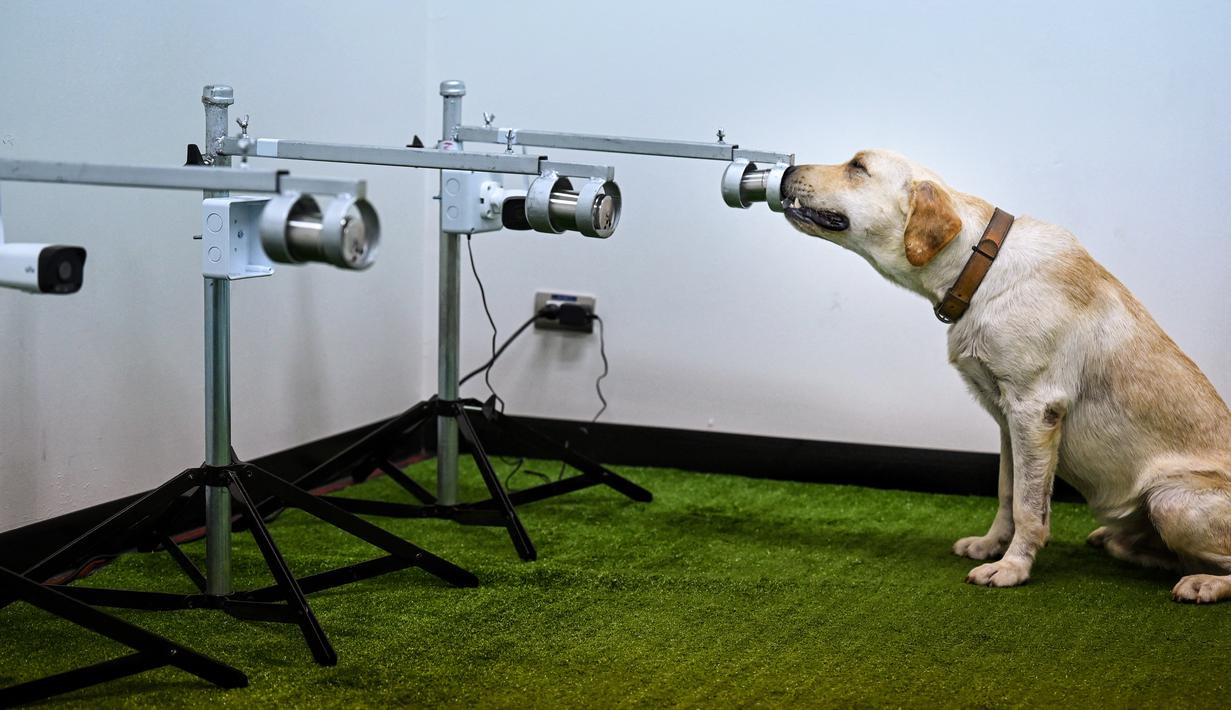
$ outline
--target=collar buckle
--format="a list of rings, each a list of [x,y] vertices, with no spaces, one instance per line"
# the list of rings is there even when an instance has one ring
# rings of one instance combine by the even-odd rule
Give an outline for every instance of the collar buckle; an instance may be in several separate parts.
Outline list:
[[[942,322],[948,324],[954,323],[962,317],[970,305],[971,300],[996,257],[1014,222],[1014,216],[996,208],[978,243],[972,247],[972,253],[955,282],[934,309],[935,316]],[[977,259],[975,254],[981,256],[984,260]],[[966,297],[959,296],[958,292],[966,295]]]

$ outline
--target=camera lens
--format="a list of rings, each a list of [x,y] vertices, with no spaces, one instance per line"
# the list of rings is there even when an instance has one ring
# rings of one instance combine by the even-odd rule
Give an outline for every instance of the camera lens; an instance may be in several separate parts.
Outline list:
[[[70,294],[80,290],[83,280],[83,268],[87,253],[82,247],[54,245],[43,248],[39,254],[38,267],[38,281],[39,291],[43,293]]]

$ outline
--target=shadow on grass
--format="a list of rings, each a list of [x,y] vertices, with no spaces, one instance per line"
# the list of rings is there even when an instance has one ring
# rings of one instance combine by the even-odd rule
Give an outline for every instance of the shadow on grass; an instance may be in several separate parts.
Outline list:
[[[786,550],[799,554],[801,559],[833,557],[840,555],[921,565],[965,569],[984,562],[953,555],[951,546],[958,538],[971,534],[955,523],[953,532],[947,533],[909,521],[852,520],[848,518],[819,518],[808,521],[784,517],[748,515],[747,511],[735,513],[725,509],[707,506],[661,515],[648,515],[639,523],[652,531],[648,539],[667,539],[681,537],[717,540],[744,549]],[[1038,553],[1035,577],[1043,574],[1057,580],[1078,577],[1090,580],[1119,580],[1129,584],[1164,585],[1169,589],[1179,577],[1177,573],[1125,563],[1081,542],[1053,541]]]
[[[176,669],[163,669],[152,673],[145,673],[127,678],[122,682],[110,682],[73,692],[71,696],[57,696],[22,707],[60,707],[69,697],[72,703],[90,707],[117,707],[129,705],[134,694],[171,694],[196,695],[213,692],[221,706],[224,693],[234,693],[243,691],[218,689],[187,673]]]

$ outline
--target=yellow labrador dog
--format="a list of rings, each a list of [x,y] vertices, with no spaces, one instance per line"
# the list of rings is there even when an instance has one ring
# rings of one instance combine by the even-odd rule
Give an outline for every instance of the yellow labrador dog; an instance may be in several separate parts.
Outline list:
[[[1175,600],[1203,603],[1231,598],[1231,412],[1205,376],[1162,330],[1129,291],[1093,259],[1068,230],[1025,216],[1015,221],[964,315],[948,328],[949,359],[1001,429],[999,509],[986,535],[957,540],[953,552],[977,560],[996,560],[973,568],[966,581],[984,586],[1009,587],[1027,582],[1036,553],[1048,541],[1050,501],[1055,474],[1081,491],[1102,525],[1087,540],[1117,558],[1185,573],[1173,590]],[[949,188],[936,174],[890,151],[868,150],[839,165],[805,165],[790,169],[782,182],[787,220],[801,232],[826,239],[861,255],[883,276],[937,304],[954,284],[993,215],[994,207],[984,200]]]

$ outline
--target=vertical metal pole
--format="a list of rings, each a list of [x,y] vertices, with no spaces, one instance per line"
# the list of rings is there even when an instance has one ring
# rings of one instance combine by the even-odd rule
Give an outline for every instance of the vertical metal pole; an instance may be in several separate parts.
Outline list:
[[[205,428],[206,450],[205,461],[208,466],[225,466],[231,463],[229,288],[231,283],[225,279],[204,278]],[[231,499],[227,486],[206,486],[207,513],[206,524],[207,594],[223,595],[231,592]],[[228,107],[234,102],[232,86],[206,85],[202,95],[206,118],[206,141],[202,154],[211,157],[214,165],[230,166],[230,158],[216,154],[216,140],[226,136],[228,129]],[[204,191],[204,198],[228,196],[227,191]]]
[[[441,170],[439,210],[441,225],[439,245],[438,340],[438,395],[441,400],[452,401],[458,399],[459,387],[460,313],[460,240],[458,235],[444,231],[443,199],[445,186]],[[450,505],[458,503],[458,425],[453,417],[439,417],[437,443],[437,496],[439,504]],[[463,81],[450,80],[440,83],[440,93],[443,99],[442,144],[454,140],[456,149],[461,150],[460,141],[455,141],[455,128],[461,124],[462,98],[466,93]]]

